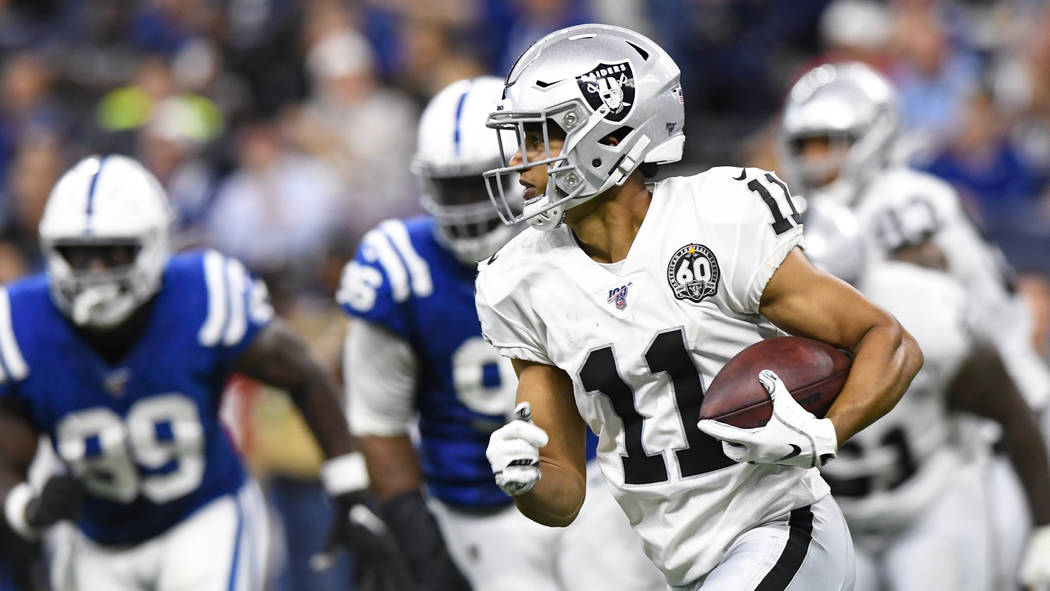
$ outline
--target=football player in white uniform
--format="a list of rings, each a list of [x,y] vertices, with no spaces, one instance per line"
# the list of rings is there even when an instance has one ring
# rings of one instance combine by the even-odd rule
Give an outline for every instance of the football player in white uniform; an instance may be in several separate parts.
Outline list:
[[[1050,525],[1050,475],[1046,451],[1035,415],[1006,372],[995,348],[981,345],[970,330],[967,318],[967,294],[961,284],[946,272],[896,260],[865,260],[862,234],[855,218],[846,208],[830,202],[811,202],[805,214],[808,259],[815,265],[859,286],[860,292],[895,315],[920,343],[926,361],[898,406],[839,448],[838,460],[821,468],[853,533],[858,562],[857,591],[904,590],[984,591],[1016,587],[1013,581],[996,584],[989,502],[983,477],[985,454],[974,454],[974,446],[988,445],[958,427],[955,415],[960,411],[992,420],[1001,427],[1005,449],[1024,486],[1029,508],[1038,524]],[[1050,548],[1044,534],[1032,539],[1017,576],[1023,585],[1050,584]],[[894,254],[908,259],[916,244],[887,245]]]
[[[350,545],[356,553],[360,578],[373,584],[397,580],[397,548],[366,502],[367,475],[361,455],[350,450],[351,437],[340,410],[338,386],[302,343],[272,312],[264,284],[252,278],[241,264],[214,251],[169,253],[170,207],[157,179],[130,157],[111,155],[84,159],[64,175],[52,189],[39,229],[48,270],[0,288],[0,478],[4,519],[19,533],[31,539],[63,519],[77,524],[67,564],[55,561],[57,588],[106,591],[258,590],[264,586],[266,523],[260,495],[218,419],[219,399],[229,375],[239,372],[288,391],[301,410],[327,456],[321,475],[337,509],[333,539]],[[65,469],[38,487],[25,480],[37,445],[38,433],[46,433]]]
[[[1024,303],[1014,296],[1008,270],[997,248],[984,241],[964,210],[958,195],[947,183],[931,175],[895,163],[893,152],[899,132],[899,116],[895,90],[881,74],[859,61],[821,65],[802,76],[792,88],[787,98],[777,142],[786,178],[809,200],[828,199],[852,208],[868,240],[870,256],[884,259],[890,246],[904,241],[916,243],[927,238],[942,253],[949,272],[971,288],[968,316],[980,336],[997,346],[1014,379],[1032,406],[1039,412],[1050,403],[1050,372],[1031,347],[1031,321]]]
[[[771,173],[759,169],[721,168],[646,185],[644,176],[653,166],[682,157],[684,113],[678,66],[657,44],[631,30],[603,25],[582,25],[550,33],[523,53],[507,77],[504,97],[488,126],[517,133],[518,146],[504,146],[504,166],[485,174],[505,222],[529,221],[530,226],[479,267],[476,300],[484,335],[512,361],[518,374],[518,418],[492,434],[487,453],[497,481],[527,517],[546,525],[563,526],[574,520],[585,496],[584,437],[587,425],[599,436],[598,455],[603,473],[654,562],[674,589],[744,589],[841,590],[853,588],[853,549],[845,522],[816,468],[835,457],[839,444],[892,408],[922,363],[918,346],[891,316],[868,302],[845,283],[810,266],[800,251],[801,221],[785,185]],[[776,411],[768,425],[750,431],[698,418],[704,387],[733,355],[761,339],[783,333],[777,328],[852,350],[856,356],[847,384],[824,420],[802,410],[771,371],[754,377],[770,392]],[[500,194],[499,178],[518,172],[526,189],[522,208]]]
[[[798,182],[810,201],[826,200],[845,205],[854,210],[865,236],[870,257],[882,260],[897,244],[910,243],[908,255],[913,262],[946,270],[968,289],[966,317],[977,338],[996,347],[1015,384],[1036,411],[1042,413],[1044,436],[1050,436],[1050,373],[1031,345],[1031,323],[1025,303],[1013,294],[1008,272],[997,249],[985,242],[964,211],[957,193],[946,183],[930,175],[896,164],[892,155],[899,130],[899,117],[895,90],[883,76],[862,63],[823,64],[802,76],[788,94],[781,125],[779,146],[786,176]],[[1001,577],[1014,578],[1031,516],[1024,514],[1018,481],[1004,458],[996,458],[989,467],[997,542],[994,549],[1000,556]]]
[[[524,518],[494,482],[485,454],[490,433],[504,424],[514,410],[516,381],[510,362],[483,340],[474,303],[474,280],[477,262],[490,256],[520,229],[502,225],[489,200],[481,173],[499,164],[500,153],[485,122],[502,96],[503,80],[492,76],[454,82],[431,99],[421,118],[414,172],[421,182],[426,217],[386,221],[367,236],[356,258],[347,265],[340,300],[352,319],[344,355],[351,430],[361,443],[382,512],[408,555],[419,589],[451,590],[465,588],[442,546],[441,526],[449,550],[476,591],[572,591],[580,588],[646,591],[662,588],[662,577],[642,552],[642,544],[605,486],[596,462],[589,462],[592,485],[579,521],[567,529],[549,529]],[[408,435],[417,417],[420,435],[417,452]],[[421,487],[424,482],[437,525],[428,510]]]

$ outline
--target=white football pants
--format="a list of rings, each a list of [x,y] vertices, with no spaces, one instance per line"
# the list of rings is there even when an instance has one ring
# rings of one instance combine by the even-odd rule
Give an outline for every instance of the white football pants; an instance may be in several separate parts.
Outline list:
[[[953,474],[952,482],[917,519],[904,530],[882,534],[858,534],[856,538],[858,573],[856,591],[987,591],[1010,588],[996,586],[992,584],[994,553],[991,542],[987,494],[982,467],[973,465],[964,465]]]
[[[753,528],[740,535],[728,549],[719,564],[697,583],[682,587],[671,587],[672,591],[849,591],[854,589],[855,565],[853,544],[844,518],[837,503],[828,495],[812,505],[797,509]]]
[[[991,530],[990,535],[992,542],[995,579],[993,589],[1009,589],[1016,588],[1017,575],[1023,555],[1033,524],[1022,484],[1005,454],[994,454],[988,463],[985,475],[985,485],[988,497],[987,504]]]
[[[546,527],[530,520],[512,506],[496,513],[478,514],[455,510],[440,502],[431,503],[432,509],[443,532],[451,554],[476,591],[580,591],[585,590],[656,591],[666,589],[663,576],[643,552],[642,543],[608,489],[597,463],[588,463],[588,478],[586,499],[576,520],[566,528]]]
[[[205,505],[165,533],[135,546],[115,548],[97,544],[78,531],[71,531],[64,544],[57,548],[52,568],[52,579],[55,590],[65,591],[260,591],[264,584],[267,531],[266,511],[260,490],[254,481],[249,481],[237,494],[220,497]]]

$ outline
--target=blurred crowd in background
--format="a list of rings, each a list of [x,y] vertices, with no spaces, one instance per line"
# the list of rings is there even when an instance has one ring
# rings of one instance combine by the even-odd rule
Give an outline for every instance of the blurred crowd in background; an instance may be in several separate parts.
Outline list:
[[[1050,2],[1037,0],[145,0],[0,0],[0,282],[42,269],[35,231],[52,184],[69,165],[89,153],[121,152],[138,158],[161,179],[178,213],[178,247],[213,246],[240,259],[268,282],[277,304],[336,370],[345,324],[332,299],[340,271],[365,231],[384,218],[420,213],[417,188],[409,172],[419,112],[430,96],[455,79],[487,73],[503,76],[523,49],[549,31],[581,22],[605,22],[637,29],[665,47],[681,67],[687,113],[686,158],[669,175],[742,161],[776,170],[775,126],[786,88],[806,69],[826,60],[861,59],[884,71],[899,87],[905,130],[899,157],[952,183],[990,239],[1000,244],[1030,296],[1041,323],[1040,346],[1050,348],[1050,35]],[[310,479],[318,458],[303,435],[301,447],[288,443],[297,437],[266,421],[289,416],[287,402],[253,405],[253,421],[234,421],[257,471]]]
[[[522,49],[547,32],[566,25],[592,21],[620,24],[645,32],[666,48],[682,67],[688,113],[686,170],[746,160],[775,169],[769,140],[785,90],[808,65],[836,59],[861,59],[883,70],[899,85],[908,136],[903,157],[957,185],[973,212],[1018,268],[1049,272],[1050,194],[1050,8],[1042,0],[888,0],[203,0],[0,0],[0,179],[2,183],[0,281],[37,269],[36,224],[51,184],[70,162],[92,152],[123,152],[140,158],[164,183],[178,211],[183,244],[212,244],[241,259],[269,280],[283,308],[302,293],[332,294],[337,272],[364,231],[383,218],[418,212],[416,189],[409,172],[418,112],[429,97],[453,79],[485,73],[504,74]]]

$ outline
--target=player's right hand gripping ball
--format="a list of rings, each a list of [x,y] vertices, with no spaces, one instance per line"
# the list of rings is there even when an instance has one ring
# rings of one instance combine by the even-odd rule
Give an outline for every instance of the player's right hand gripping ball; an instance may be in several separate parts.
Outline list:
[[[531,422],[531,406],[525,401],[515,407],[514,419],[499,429],[492,433],[486,453],[494,474],[496,483],[503,491],[512,496],[523,494],[531,490],[540,479],[539,448],[547,444],[549,439],[545,431]]]
[[[772,417],[764,426],[746,429],[709,419],[699,420],[698,427],[705,433],[722,441],[724,455],[737,462],[790,465],[810,468],[819,467],[836,457],[838,446],[836,431],[830,419],[819,419],[805,409],[795,400],[782,381],[772,370],[762,370],[757,378],[772,400]]]

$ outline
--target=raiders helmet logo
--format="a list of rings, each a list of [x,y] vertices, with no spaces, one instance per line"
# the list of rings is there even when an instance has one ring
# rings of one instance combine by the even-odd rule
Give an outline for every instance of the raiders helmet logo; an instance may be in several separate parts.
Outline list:
[[[667,279],[675,297],[679,299],[688,300],[699,303],[706,297],[713,295],[717,292],[720,274],[718,263],[712,251],[704,245],[692,243],[678,249],[670,259],[667,269]]]
[[[590,107],[596,111],[604,105],[609,109],[604,119],[615,122],[623,121],[629,113],[635,97],[635,81],[632,69],[629,62],[625,61],[615,64],[601,63],[590,71],[577,77],[577,82],[581,91]]]

